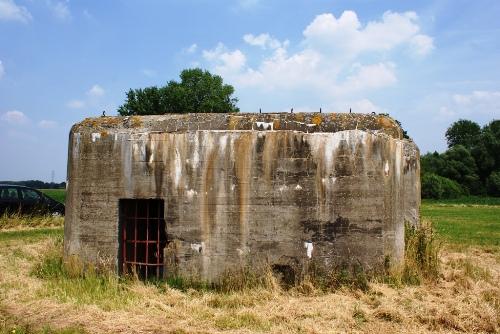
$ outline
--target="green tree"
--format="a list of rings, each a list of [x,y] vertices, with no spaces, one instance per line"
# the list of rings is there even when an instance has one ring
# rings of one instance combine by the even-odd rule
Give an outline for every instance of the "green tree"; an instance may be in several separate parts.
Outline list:
[[[482,131],[481,141],[484,146],[488,152],[489,156],[493,158],[494,162],[492,169],[496,171],[500,171],[500,120],[494,120],[484,127]]]
[[[449,179],[432,173],[428,173],[423,175],[421,184],[422,188],[422,197],[425,198],[441,199],[444,198],[458,198],[464,194],[462,187],[455,181]]]
[[[446,162],[443,170],[441,171],[440,175],[456,181],[465,188],[472,194],[481,194],[484,190],[477,173],[477,166],[469,150],[461,145],[456,145],[451,148],[442,155]]]
[[[488,178],[486,183],[488,196],[489,195],[494,196],[500,196],[500,171],[496,171],[496,172],[491,173]]]
[[[479,125],[472,121],[462,119],[458,121],[453,123],[447,130],[445,135],[447,140],[448,146],[450,148],[457,145],[461,145],[470,150],[477,142],[481,133],[481,129]]]
[[[433,173],[437,175],[440,175],[444,169],[446,164],[446,162],[442,155],[437,152],[431,153],[430,152],[420,157],[422,158],[421,159],[421,168],[422,174]]]
[[[159,88],[155,86],[142,89],[130,89],[126,94],[127,98],[124,104],[118,108],[118,113],[123,116],[177,113],[215,113],[238,112],[239,108],[236,105],[238,99],[232,96],[234,92],[234,88],[230,85],[224,84],[222,78],[217,75],[213,75],[209,72],[198,69],[185,69],[180,73],[181,82],[171,81],[165,86]]]
[[[422,197],[445,198],[457,195],[457,183],[463,192],[479,195],[487,194],[494,196],[500,196],[500,120],[494,120],[481,129],[478,124],[468,120],[460,120],[451,125],[446,132],[449,148],[446,152],[440,154],[436,152],[424,154],[421,158],[422,184]]]

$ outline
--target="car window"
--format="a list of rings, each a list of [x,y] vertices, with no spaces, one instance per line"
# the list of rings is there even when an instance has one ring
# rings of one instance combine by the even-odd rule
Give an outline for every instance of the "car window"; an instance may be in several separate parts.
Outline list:
[[[0,192],[0,198],[6,200],[18,200],[18,193],[17,188],[2,188]]]
[[[40,196],[36,191],[29,189],[22,189],[23,199],[31,201],[36,201],[40,200]]]

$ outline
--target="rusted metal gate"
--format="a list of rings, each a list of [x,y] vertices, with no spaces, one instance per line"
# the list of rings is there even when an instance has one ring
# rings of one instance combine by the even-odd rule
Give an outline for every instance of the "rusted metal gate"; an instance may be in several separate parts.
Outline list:
[[[160,199],[120,199],[119,204],[120,215],[119,224],[119,236],[120,240],[119,259],[119,270],[121,274],[136,274],[139,278],[144,280],[153,279],[162,279],[164,271],[164,260],[163,253],[166,243],[166,236],[164,214],[164,201]]]

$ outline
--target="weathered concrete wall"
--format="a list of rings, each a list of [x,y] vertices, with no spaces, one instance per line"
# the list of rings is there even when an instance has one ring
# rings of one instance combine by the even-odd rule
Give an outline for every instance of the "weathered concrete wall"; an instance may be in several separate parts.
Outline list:
[[[380,266],[387,255],[396,263],[402,259],[404,248],[404,222],[417,223],[420,201],[419,164],[418,149],[413,142],[401,140],[401,130],[390,118],[368,115],[344,114],[200,114],[186,115],[86,119],[71,129],[69,149],[67,211],[65,230],[65,254],[77,254],[90,262],[100,257],[118,258],[118,200],[122,198],[161,198],[165,200],[165,214],[168,245],[166,250],[168,274],[196,275],[211,280],[236,264],[260,261],[300,268],[303,263],[313,261],[329,268],[342,262],[359,261],[368,268]]]

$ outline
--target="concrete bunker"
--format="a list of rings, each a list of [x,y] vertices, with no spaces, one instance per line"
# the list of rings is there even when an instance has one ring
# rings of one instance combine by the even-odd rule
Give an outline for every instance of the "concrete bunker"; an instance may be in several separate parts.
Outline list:
[[[390,258],[392,264],[398,264],[403,260],[405,223],[417,224],[419,220],[420,192],[419,154],[417,146],[410,140],[403,139],[400,127],[388,116],[334,113],[212,114],[208,113],[152,116],[104,117],[86,119],[72,127],[69,138],[68,187],[65,232],[65,256],[75,255],[87,262],[107,262],[119,273],[134,271],[142,278],[162,278],[174,276],[189,276],[213,282],[237,264],[256,266],[265,262],[289,280],[311,261],[329,270],[343,263],[359,263],[368,269],[378,269]]]

